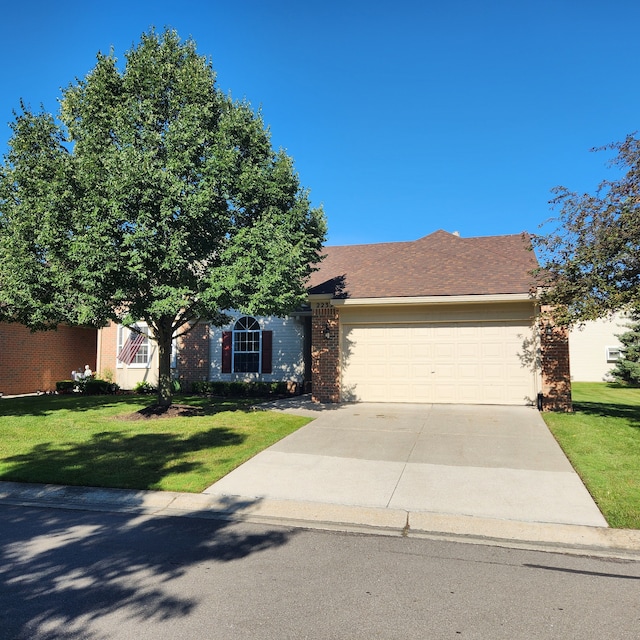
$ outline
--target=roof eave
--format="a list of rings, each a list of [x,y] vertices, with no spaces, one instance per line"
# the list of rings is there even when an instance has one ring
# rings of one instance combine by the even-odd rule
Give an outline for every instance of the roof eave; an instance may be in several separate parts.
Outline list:
[[[533,303],[537,301],[528,293],[502,293],[497,294],[450,295],[446,296],[418,296],[371,298],[333,298],[328,294],[309,295],[310,302],[330,301],[333,306],[395,306],[433,304],[476,304],[522,302],[527,301]]]

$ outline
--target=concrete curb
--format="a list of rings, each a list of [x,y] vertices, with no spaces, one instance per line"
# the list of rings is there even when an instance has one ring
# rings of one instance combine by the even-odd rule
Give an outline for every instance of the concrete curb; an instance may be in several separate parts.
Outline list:
[[[122,513],[155,516],[205,518],[354,533],[426,538],[516,548],[595,556],[640,561],[640,531],[596,527],[485,519],[467,516],[408,511],[395,509],[356,507],[342,505],[168,492],[94,488],[8,482],[0,482],[0,503],[23,506],[42,506],[66,509]]]

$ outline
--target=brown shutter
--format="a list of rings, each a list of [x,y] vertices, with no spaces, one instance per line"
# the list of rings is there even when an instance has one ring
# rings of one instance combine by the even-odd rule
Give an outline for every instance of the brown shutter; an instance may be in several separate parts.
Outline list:
[[[232,331],[224,331],[222,334],[222,373],[232,373]]]
[[[272,373],[272,331],[262,331],[262,358],[261,373],[268,374]]]

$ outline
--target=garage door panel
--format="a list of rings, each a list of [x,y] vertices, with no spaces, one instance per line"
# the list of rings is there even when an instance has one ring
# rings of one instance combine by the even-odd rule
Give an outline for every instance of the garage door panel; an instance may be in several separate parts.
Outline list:
[[[415,402],[524,404],[533,401],[535,394],[534,372],[522,364],[525,336],[531,336],[531,329],[521,322],[488,322],[470,323],[358,325],[343,325],[343,360],[342,383],[346,398],[366,401],[389,402]]]

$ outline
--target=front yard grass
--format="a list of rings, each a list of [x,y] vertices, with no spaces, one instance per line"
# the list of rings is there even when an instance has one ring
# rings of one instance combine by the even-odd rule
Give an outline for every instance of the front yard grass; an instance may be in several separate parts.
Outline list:
[[[574,382],[573,390],[574,414],[543,413],[545,421],[598,505],[609,525],[613,527],[640,529],[640,389],[605,383],[584,383]]]
[[[174,401],[199,407],[203,415],[145,420],[127,420],[123,418],[152,403],[154,398],[134,396],[42,396],[0,399],[0,480],[136,489],[199,492],[262,450],[309,422],[308,418],[252,409],[250,400],[214,400],[195,397],[180,397]]]

